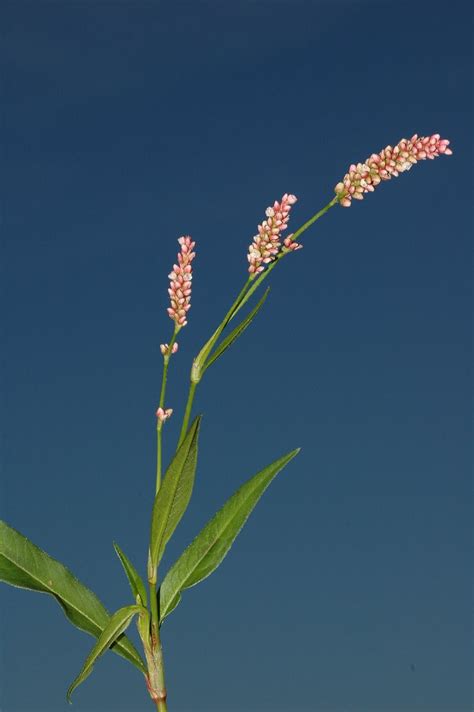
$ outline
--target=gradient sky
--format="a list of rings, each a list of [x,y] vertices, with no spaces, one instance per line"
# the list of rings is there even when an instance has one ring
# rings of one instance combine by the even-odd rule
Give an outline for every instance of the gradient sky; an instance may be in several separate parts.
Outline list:
[[[171,712],[464,712],[471,709],[471,300],[471,29],[465,3],[455,2],[319,2],[315,0],[63,2],[2,2],[3,324],[2,393],[3,470],[2,517],[67,566],[113,610],[129,602],[128,588],[111,543],[115,539],[136,563],[145,561],[155,462],[155,412],[160,379],[159,343],[170,339],[171,322],[167,317],[167,277],[181,234],[191,233],[197,242],[193,304],[170,375],[168,406],[182,409],[191,358],[214,327],[246,277],[246,250],[267,205],[287,191],[300,197],[291,217],[294,229],[324,205],[349,164],[405,136],[438,132],[452,140],[454,156],[423,163],[348,210],[335,207],[304,239],[305,248],[275,270],[266,309],[245,336],[204,378],[195,406],[204,414],[196,489],[189,509],[165,558],[169,564],[241,482],[288,450],[301,445],[302,453],[273,483],[217,574],[189,592],[163,628]],[[52,598],[1,586],[2,712],[66,711],[65,694],[93,640],[70,625]],[[86,712],[139,712],[151,709],[141,677],[122,660],[108,653],[76,695],[73,708]],[[177,435],[178,416],[165,427],[168,457]]]

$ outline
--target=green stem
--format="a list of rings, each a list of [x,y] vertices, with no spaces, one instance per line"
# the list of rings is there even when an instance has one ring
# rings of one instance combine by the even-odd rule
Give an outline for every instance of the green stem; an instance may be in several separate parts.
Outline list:
[[[243,298],[247,290],[251,283],[251,279],[249,277],[236,298],[219,326],[200,352],[200,353],[195,361],[201,357],[204,363],[206,359],[220,335],[234,315],[236,307]],[[191,378],[186,406],[177,448],[183,441],[187,431],[192,410],[196,388],[199,381],[196,381]]]
[[[160,488],[161,484],[162,456],[162,433],[161,435],[162,428],[162,424],[159,420],[157,423],[157,464],[156,477],[155,496]]]
[[[304,232],[315,222],[321,217],[332,207],[338,202],[339,198],[337,194],[326,206],[319,211],[300,227],[292,236],[292,241],[294,241]]]
[[[156,688],[155,692],[160,695],[160,699],[154,699],[157,709],[160,712],[167,712],[165,676],[164,675],[164,666],[162,648],[159,627],[159,620],[157,598],[156,581],[150,581],[149,585],[151,616],[151,643],[154,666],[156,673]]]
[[[179,329],[176,326],[168,348],[168,354],[164,355],[164,362],[160,394],[159,407],[164,408],[167,382],[167,377],[170,357],[171,355],[171,350],[176,340]],[[161,484],[162,462],[162,432],[163,422],[157,419],[157,457],[156,484],[155,493],[157,493]]]
[[[153,666],[156,671],[156,684],[158,688],[157,692],[164,697],[156,700],[155,701],[158,712],[167,712],[166,695],[162,649],[159,631],[159,620],[156,583],[157,572],[155,567],[154,571],[149,572],[150,609],[151,617],[151,644],[153,660]],[[159,403],[159,407],[164,408],[166,392],[168,369],[173,346],[180,328],[175,326],[175,327],[171,340],[168,347],[168,351],[164,356],[164,361]],[[162,461],[162,433],[163,421],[157,420],[157,461],[155,497],[159,490],[161,485]]]
[[[149,584],[150,601],[151,617],[151,622],[152,632],[156,634],[159,625],[158,606],[157,600],[156,581],[150,581]]]
[[[183,441],[187,431],[192,409],[196,387],[197,387],[197,383],[192,381],[190,383],[187,401],[180,434],[178,442],[177,448],[179,448]]]

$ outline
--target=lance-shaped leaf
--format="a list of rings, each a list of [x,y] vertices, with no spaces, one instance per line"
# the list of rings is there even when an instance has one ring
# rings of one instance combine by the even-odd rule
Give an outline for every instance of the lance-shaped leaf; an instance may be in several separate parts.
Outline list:
[[[197,461],[198,439],[201,417],[199,415],[193,422],[167,470],[160,488],[156,496],[153,508],[150,543],[150,559],[153,567],[158,566],[168,541],[182,517],[189,503],[193,487]]]
[[[80,629],[98,638],[107,625],[110,617],[106,609],[96,595],[82,584],[67,568],[44,552],[25,537],[2,521],[0,521],[0,580],[17,587],[51,594],[57,601],[70,621]],[[127,659],[143,672],[146,668],[138,652],[129,640],[124,637],[113,646],[112,650]]]
[[[195,585],[211,574],[220,564],[258,501],[275,476],[300,450],[296,449],[268,466],[245,483],[224,505],[209,522],[188,547],[167,573],[160,588],[160,620],[162,621],[178,604],[183,590]]]
[[[255,317],[258,313],[263,305],[271,288],[267,288],[260,300],[252,310],[245,318],[219,345],[206,362],[202,374],[213,363],[233,344],[252,322]]]
[[[141,612],[142,607],[138,605],[132,605],[121,608],[112,615],[107,625],[102,632],[87,658],[79,674],[70,686],[67,692],[67,699],[70,703],[72,693],[90,674],[97,659],[119,638],[129,625],[134,615]]]
[[[147,606],[147,595],[144,583],[134,566],[125,554],[114,541],[114,548],[122,564],[124,570],[129,582],[135,601],[142,604],[143,606]]]

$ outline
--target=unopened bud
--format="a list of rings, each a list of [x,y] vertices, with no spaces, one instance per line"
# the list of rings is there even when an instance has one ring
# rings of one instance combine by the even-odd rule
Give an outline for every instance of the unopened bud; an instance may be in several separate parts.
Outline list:
[[[161,407],[159,407],[156,412],[156,415],[159,421],[162,423],[169,419],[173,412],[173,409],[169,408],[168,409],[164,409]]]
[[[292,239],[292,235],[288,235],[283,242],[285,248],[291,251],[295,251],[303,248],[303,245],[293,240]]]
[[[160,350],[162,355],[165,356],[170,355],[170,349],[169,345],[166,343],[160,345]],[[171,349],[171,354],[175,354],[178,350],[178,343],[176,342],[175,341]]]

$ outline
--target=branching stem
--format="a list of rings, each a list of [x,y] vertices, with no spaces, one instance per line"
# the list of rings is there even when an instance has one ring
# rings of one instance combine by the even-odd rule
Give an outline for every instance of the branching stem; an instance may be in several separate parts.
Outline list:
[[[267,266],[267,267],[257,278],[249,277],[219,326],[203,348],[198,357],[204,356],[204,363],[200,364],[203,368],[206,359],[224,329],[240,310],[261,284],[269,275],[281,260],[289,251],[284,252],[280,252],[276,259]],[[178,447],[183,441],[187,431],[192,410],[196,389],[199,382],[191,378],[186,407],[178,443]],[[292,235],[292,241],[294,241],[321,217],[332,207],[338,202],[338,196],[335,196],[330,202],[307,221]]]

